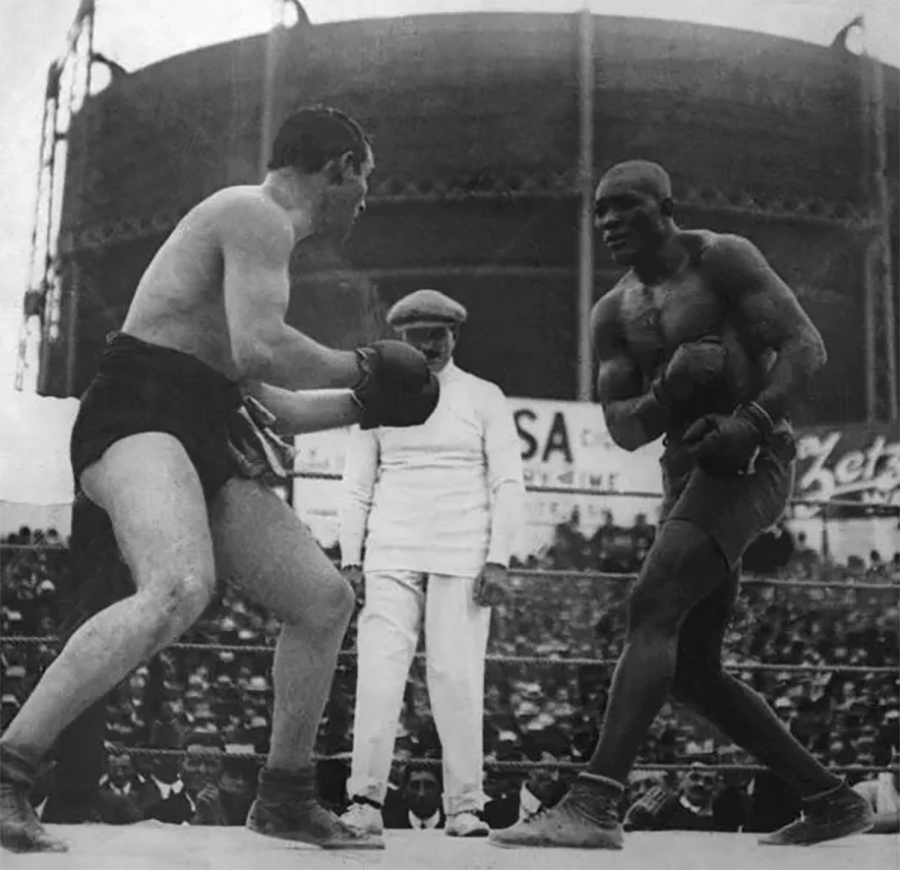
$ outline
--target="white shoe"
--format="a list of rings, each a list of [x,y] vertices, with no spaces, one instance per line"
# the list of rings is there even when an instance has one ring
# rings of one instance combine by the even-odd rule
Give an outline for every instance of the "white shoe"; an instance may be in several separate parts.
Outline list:
[[[445,833],[449,836],[468,837],[487,837],[490,832],[489,825],[472,812],[462,812],[448,816],[445,829]]]
[[[382,835],[384,830],[383,816],[380,810],[371,805],[354,802],[350,807],[340,818],[347,825],[363,832],[374,835]]]

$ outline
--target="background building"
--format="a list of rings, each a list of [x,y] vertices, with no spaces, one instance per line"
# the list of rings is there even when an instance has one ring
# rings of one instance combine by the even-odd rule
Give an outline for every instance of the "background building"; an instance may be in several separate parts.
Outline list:
[[[466,14],[295,26],[181,55],[133,72],[116,71],[108,87],[86,99],[70,124],[58,252],[58,335],[44,346],[40,391],[57,396],[80,394],[94,371],[106,333],[119,327],[142,271],[180,215],[220,185],[258,181],[271,131],[293,107],[320,102],[338,106],[359,119],[373,133],[377,162],[369,211],[343,252],[303,244],[293,264],[291,323],[334,346],[349,346],[380,332],[382,309],[412,289],[430,285],[461,300],[472,315],[458,352],[461,365],[498,383],[513,397],[584,399],[585,378],[578,365],[585,299],[579,296],[580,236],[581,148],[589,132],[595,173],[619,159],[638,157],[662,162],[673,175],[681,223],[740,233],[753,239],[796,291],[826,339],[830,360],[802,405],[800,423],[840,423],[892,415],[884,374],[894,338],[883,313],[896,305],[897,211],[878,199],[876,177],[897,188],[899,71],[852,55],[839,40],[830,48],[741,31],[680,23],[596,16],[588,20],[570,15]],[[594,297],[612,287],[618,272],[599,245],[593,255]],[[890,245],[869,217],[890,214]],[[586,92],[593,122],[588,132],[581,120]]]

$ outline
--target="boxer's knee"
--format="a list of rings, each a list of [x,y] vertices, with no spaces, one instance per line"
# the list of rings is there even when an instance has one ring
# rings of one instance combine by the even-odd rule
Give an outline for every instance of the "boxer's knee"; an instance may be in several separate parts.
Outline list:
[[[350,584],[339,572],[335,571],[328,582],[324,584],[320,592],[319,606],[322,622],[331,630],[337,629],[344,630],[352,615],[356,599],[354,591]]]
[[[306,632],[316,634],[331,634],[336,631],[344,631],[350,620],[355,606],[355,594],[351,585],[337,570],[331,570],[317,578],[317,582],[307,587],[308,593],[303,596],[297,596],[289,603],[286,611],[278,614],[285,623],[303,628]]]
[[[673,681],[670,689],[673,699],[679,702],[692,707],[705,707],[709,698],[718,691],[718,684],[724,673],[720,661],[709,659],[695,659],[685,660],[683,656],[679,656]]]

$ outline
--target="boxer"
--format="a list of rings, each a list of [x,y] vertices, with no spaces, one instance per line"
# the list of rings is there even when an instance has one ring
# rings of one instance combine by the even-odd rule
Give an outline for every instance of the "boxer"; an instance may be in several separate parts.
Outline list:
[[[675,224],[670,179],[662,166],[633,160],[612,167],[600,181],[595,198],[595,223],[616,262],[628,268],[624,276],[594,307],[590,326],[599,367],[598,392],[612,439],[627,451],[664,437],[662,465],[664,495],[659,532],[630,593],[624,649],[616,667],[598,746],[569,793],[552,809],[490,836],[500,846],[562,846],[620,849],[624,842],[616,807],[647,730],[669,695],[694,709],[794,785],[805,801],[805,817],[760,840],[771,845],[809,844],[865,831],[873,821],[864,801],[801,746],[782,725],[765,700],[722,669],[721,645],[738,586],[741,556],[751,542],[783,513],[792,489],[795,449],[788,411],[826,357],[822,339],[793,294],[748,239],[701,230],[684,231]]]
[[[297,241],[315,233],[342,242],[363,210],[374,156],[363,129],[334,108],[303,109],[288,117],[275,137],[268,171],[261,184],[226,188],[211,195],[185,215],[154,257],[140,281],[120,333],[110,337],[96,376],[82,398],[70,444],[77,491],[106,512],[136,591],[89,618],[72,635],[0,740],[0,844],[15,851],[61,851],[66,846],[41,827],[27,799],[37,766],[65,726],[127,676],[132,669],[181,635],[204,612],[218,577],[235,581],[246,594],[272,610],[284,624],[273,655],[275,696],[271,748],[246,825],[256,832],[333,848],[383,848],[382,840],[353,830],[317,803],[311,757],[318,724],[329,693],[340,645],[353,609],[354,593],[291,510],[265,482],[269,472],[282,476],[290,460],[277,434],[359,424],[367,427],[421,425],[437,404],[438,388],[422,354],[399,342],[380,342],[352,353],[328,349],[284,323],[289,299],[288,260]]]

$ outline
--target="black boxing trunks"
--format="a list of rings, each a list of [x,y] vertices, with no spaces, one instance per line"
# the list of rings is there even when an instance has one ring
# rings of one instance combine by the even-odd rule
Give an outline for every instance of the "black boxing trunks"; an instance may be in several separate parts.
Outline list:
[[[76,486],[84,469],[99,459],[112,444],[129,436],[146,432],[170,433],[182,444],[198,473],[206,497],[209,501],[237,471],[229,449],[229,421],[243,403],[239,386],[192,355],[149,343],[123,333],[116,333],[109,337],[96,375],[83,396],[71,435],[70,454]]]
[[[660,515],[660,524],[672,519],[687,520],[707,532],[724,554],[733,569],[753,540],[778,521],[787,505],[794,484],[794,460],[796,453],[793,431],[787,421],[781,421],[755,459],[753,472],[735,478],[721,478],[710,476],[696,465],[687,448],[679,438],[668,438],[661,462],[663,477],[663,499]]]

